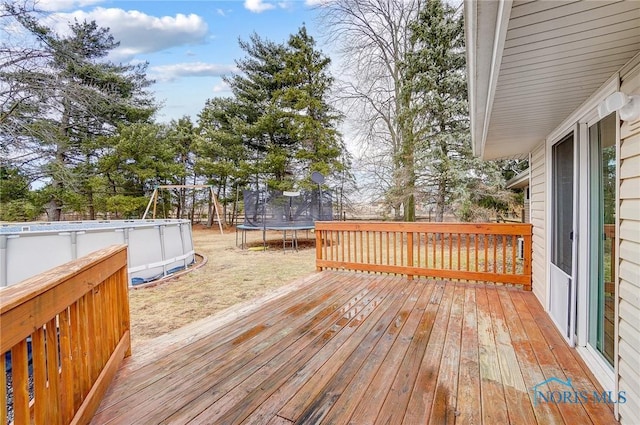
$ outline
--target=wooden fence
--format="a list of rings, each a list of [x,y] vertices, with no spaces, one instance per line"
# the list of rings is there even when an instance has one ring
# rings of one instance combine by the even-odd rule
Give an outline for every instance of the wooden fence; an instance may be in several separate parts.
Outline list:
[[[4,425],[11,421],[15,424],[84,424],[90,421],[122,359],[130,354],[129,314],[126,245],[109,247],[9,287],[0,290],[0,333],[1,337],[0,362],[0,424]],[[7,392],[7,386],[12,389],[12,397]]]
[[[403,274],[411,278],[418,276],[458,280],[518,284],[527,290],[531,289],[532,228],[529,224],[440,223],[371,222],[316,222],[316,265],[318,270],[329,269],[342,269],[371,272]]]

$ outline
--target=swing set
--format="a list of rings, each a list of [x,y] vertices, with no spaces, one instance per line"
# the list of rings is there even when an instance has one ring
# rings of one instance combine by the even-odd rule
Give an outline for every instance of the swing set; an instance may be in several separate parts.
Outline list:
[[[156,217],[157,203],[160,189],[209,189],[210,203],[213,207],[219,227],[220,233],[223,234],[222,222],[220,217],[218,201],[213,189],[213,186],[207,185],[200,185],[195,184],[191,185],[160,185],[155,187],[145,211],[142,217],[143,221],[147,216],[153,204],[152,217],[154,220]],[[209,214],[209,226],[211,226],[212,211],[210,209]]]

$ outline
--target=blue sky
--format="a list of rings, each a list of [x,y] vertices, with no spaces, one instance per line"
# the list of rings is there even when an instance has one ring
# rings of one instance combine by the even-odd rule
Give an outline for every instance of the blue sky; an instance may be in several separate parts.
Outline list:
[[[212,0],[190,1],[161,1],[155,0],[137,1],[99,0],[39,0],[38,7],[49,12],[46,23],[61,33],[74,20],[94,20],[101,26],[110,28],[113,36],[122,43],[109,58],[115,62],[132,63],[143,61],[149,62],[148,75],[158,81],[152,88],[158,101],[162,101],[164,105],[157,117],[158,121],[165,122],[188,115],[195,121],[206,100],[218,96],[226,96],[230,94],[221,77],[235,71],[234,61],[245,56],[238,44],[238,39],[248,40],[251,33],[256,32],[263,38],[278,42],[284,42],[304,24],[310,34],[314,36],[320,49],[320,36],[317,31],[316,12],[312,7],[321,0],[249,0],[227,1]]]

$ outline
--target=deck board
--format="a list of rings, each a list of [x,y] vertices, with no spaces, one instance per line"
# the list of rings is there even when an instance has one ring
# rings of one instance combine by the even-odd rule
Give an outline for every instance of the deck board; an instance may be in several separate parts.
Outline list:
[[[533,387],[548,378],[571,379],[575,390],[603,392],[573,349],[568,347],[531,293],[511,288],[376,275],[324,271],[300,281],[275,296],[230,310],[152,341],[124,362],[91,423],[96,424],[287,424],[460,423],[496,424],[519,423],[615,423],[610,405],[592,402],[572,403],[535,402]],[[543,390],[557,390],[554,382]]]

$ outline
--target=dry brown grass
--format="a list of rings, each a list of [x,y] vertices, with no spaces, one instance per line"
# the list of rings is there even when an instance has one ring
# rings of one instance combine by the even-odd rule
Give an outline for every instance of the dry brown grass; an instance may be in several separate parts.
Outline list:
[[[274,242],[268,251],[256,251],[242,250],[234,245],[236,238],[234,230],[228,230],[221,236],[217,228],[207,229],[194,225],[193,236],[195,250],[208,258],[208,264],[187,274],[154,287],[143,288],[130,291],[130,300],[132,343],[134,348],[145,341],[210,315],[233,305],[268,293],[270,289],[286,284],[315,270],[315,249],[302,249],[296,252],[290,251],[282,252],[281,243]],[[260,232],[248,232],[248,242],[261,240],[262,236]],[[282,233],[270,233],[267,238],[281,241]]]

